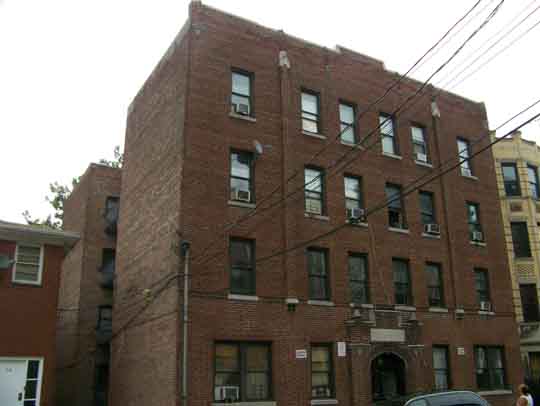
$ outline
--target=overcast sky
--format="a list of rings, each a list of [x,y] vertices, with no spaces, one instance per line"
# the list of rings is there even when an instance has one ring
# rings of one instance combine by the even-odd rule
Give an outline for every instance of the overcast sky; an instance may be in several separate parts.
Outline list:
[[[83,172],[90,162],[112,157],[114,145],[123,145],[127,106],[186,20],[189,0],[64,0],[0,0],[0,175],[0,219],[23,222],[21,214],[26,208],[35,216],[44,216],[52,211],[45,199],[50,181],[66,183]],[[205,0],[204,3],[328,47],[339,44],[385,61],[386,68],[404,73],[476,0],[431,1],[427,0],[336,0],[332,1],[294,0],[255,1],[251,0]],[[486,104],[492,128],[540,96],[540,27],[537,27],[518,42],[452,91]],[[540,5],[540,1],[506,0],[497,16],[463,53],[462,59],[504,27],[508,27]],[[424,80],[500,0],[483,0],[476,10],[486,9],[414,75],[417,79]],[[540,19],[540,9],[488,54],[487,58]],[[524,130],[524,137],[540,142],[540,125],[537,121]],[[466,63],[459,59],[435,78],[435,84],[452,72],[452,66],[465,67]]]

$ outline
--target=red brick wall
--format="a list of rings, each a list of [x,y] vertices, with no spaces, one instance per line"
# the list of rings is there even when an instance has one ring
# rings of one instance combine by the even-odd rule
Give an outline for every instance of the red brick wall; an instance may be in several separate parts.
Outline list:
[[[0,331],[0,357],[42,357],[44,361],[41,401],[41,406],[54,406],[55,392],[55,367],[56,363],[55,350],[56,312],[58,296],[60,269],[64,254],[64,248],[46,245],[44,251],[44,255],[41,286],[24,285],[12,283],[12,268],[5,271],[0,271],[0,311],[3,327]],[[14,258],[16,242],[0,240],[0,254],[7,254],[10,258]]]

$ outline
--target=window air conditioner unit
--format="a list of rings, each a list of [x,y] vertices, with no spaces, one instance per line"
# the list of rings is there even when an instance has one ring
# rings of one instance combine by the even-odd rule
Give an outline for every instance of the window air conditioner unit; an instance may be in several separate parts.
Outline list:
[[[347,208],[346,211],[347,219],[354,222],[366,222],[365,210],[361,208]]]
[[[240,103],[234,103],[233,106],[234,112],[237,114],[242,115],[246,115],[246,116],[250,114],[250,107],[248,104]]]
[[[416,153],[416,160],[420,162],[427,163],[427,155],[422,153]]]
[[[251,202],[250,191],[237,189],[236,189],[234,193],[235,200],[247,202]]]
[[[461,174],[464,176],[468,176],[471,177],[472,175],[472,173],[470,169],[468,168],[463,168],[462,166],[461,170]]]
[[[473,231],[472,234],[472,240],[478,242],[482,242],[484,241],[484,237],[482,232],[480,231]]]
[[[235,401],[239,400],[239,387],[235,386],[219,386],[215,388],[215,400],[218,401]]]
[[[480,304],[480,310],[483,311],[491,311],[491,302],[487,301],[481,301]]]
[[[436,235],[440,235],[440,228],[439,224],[433,223],[431,224],[426,224],[424,225],[424,229],[425,233],[430,234]]]

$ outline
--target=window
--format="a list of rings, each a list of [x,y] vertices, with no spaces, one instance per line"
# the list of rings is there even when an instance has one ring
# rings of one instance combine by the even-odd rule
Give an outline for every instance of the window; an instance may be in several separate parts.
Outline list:
[[[524,322],[535,322],[540,321],[539,307],[537,289],[535,284],[519,284],[521,300],[522,308]]]
[[[332,348],[331,344],[313,344],[311,347],[311,376],[312,398],[331,398],[334,394],[334,392],[332,358]]]
[[[107,234],[112,236],[116,234],[117,230],[117,226],[119,214],[119,197],[115,196],[110,196],[106,198],[105,208],[105,212],[104,216],[106,224],[105,230]]]
[[[398,153],[394,127],[394,119],[389,115],[381,113],[379,116],[379,125],[381,134],[382,142],[382,147],[383,153],[393,154],[394,155]]]
[[[234,71],[232,73],[231,108],[232,112],[239,114],[250,116],[253,115],[251,89],[252,83],[252,75],[246,72]]]
[[[425,139],[425,131],[423,127],[415,126],[411,126],[411,132],[413,148],[414,157],[416,161],[427,163],[428,161],[428,152],[427,145]]]
[[[409,264],[407,260],[397,259],[392,259],[393,276],[395,293],[395,305],[413,305],[409,268]]]
[[[110,306],[99,306],[98,313],[98,320],[97,329],[101,331],[109,332],[112,331],[112,307]]]
[[[340,128],[341,136],[341,141],[347,143],[352,144],[356,144],[356,136],[355,113],[355,106],[350,104],[340,103],[339,106]]]
[[[361,180],[360,178],[351,176],[345,176],[344,179],[345,196],[345,200],[347,212],[349,215],[350,210],[364,207],[363,206],[362,201]]]
[[[426,273],[428,292],[428,299],[430,307],[444,307],[444,294],[442,276],[441,272],[441,268],[439,264],[431,263],[426,263]]]
[[[368,272],[367,255],[363,254],[350,254],[348,259],[349,277],[351,293],[351,302],[358,304],[364,304],[369,303],[369,295]]]
[[[521,194],[518,174],[517,167],[515,163],[503,163],[501,165],[504,184],[505,192],[507,196],[520,196]]]
[[[477,297],[478,303],[486,302],[491,302],[490,293],[490,288],[488,276],[488,271],[484,269],[474,269],[475,281],[475,286]]]
[[[307,259],[309,283],[309,298],[313,300],[330,300],[330,294],[327,265],[327,251],[323,249],[309,248],[307,251]]]
[[[538,178],[538,168],[534,166],[530,165],[527,166],[528,179],[529,187],[531,192],[531,196],[535,199],[539,199],[540,197],[540,190]]]
[[[474,203],[467,202],[468,225],[469,231],[470,241],[484,241],[484,239],[480,222],[479,205]]]
[[[254,202],[253,184],[252,180],[253,176],[253,156],[250,152],[232,151],[230,154],[230,199],[234,201],[242,201],[250,203]]]
[[[40,376],[42,375],[41,368],[41,362],[38,360],[28,360],[27,363],[26,383],[24,387],[24,406],[35,406],[39,404],[40,390]]]
[[[319,100],[319,96],[317,93],[306,91],[302,91],[301,96],[301,103],[302,129],[309,132],[314,133],[320,133],[320,114],[319,110],[320,106]]]
[[[231,238],[230,243],[230,256],[231,278],[231,283],[230,292],[234,294],[255,295],[255,272],[254,249],[254,241],[250,240]]]
[[[503,347],[476,346],[474,349],[476,370],[477,385],[479,389],[504,389],[505,383],[505,375],[503,359]]]
[[[114,273],[115,267],[115,251],[116,250],[107,248],[102,250],[102,262],[101,271],[103,272],[110,273]]]
[[[435,390],[445,390],[449,389],[450,385],[449,361],[448,358],[448,346],[433,346],[433,364],[435,383]]]
[[[435,213],[434,206],[434,201],[433,194],[430,192],[421,191],[419,194],[420,202],[421,220],[424,225],[429,224],[437,224]]]
[[[271,385],[271,349],[269,343],[244,343],[232,342],[230,343],[216,343],[215,348],[214,400],[220,402],[251,401],[272,400]]]
[[[388,207],[388,217],[389,227],[394,228],[405,229],[407,228],[403,201],[401,194],[401,187],[397,185],[390,184],[386,184],[385,191],[387,199]]]
[[[515,258],[529,258],[532,256],[530,248],[529,238],[528,234],[527,223],[525,222],[511,222],[511,231]]]
[[[304,186],[305,188],[305,211],[312,214],[323,215],[325,211],[324,202],[324,171],[314,168],[305,168]]]
[[[464,176],[472,176],[472,170],[470,165],[470,161],[468,160],[470,156],[470,146],[468,140],[458,138],[457,142],[458,150],[458,155],[460,163],[461,174]],[[467,161],[460,162],[465,159]]]
[[[16,250],[16,258],[15,265],[13,269],[13,275],[12,280],[17,283],[32,284],[38,285],[41,284],[43,260],[43,246],[35,246],[18,244]]]

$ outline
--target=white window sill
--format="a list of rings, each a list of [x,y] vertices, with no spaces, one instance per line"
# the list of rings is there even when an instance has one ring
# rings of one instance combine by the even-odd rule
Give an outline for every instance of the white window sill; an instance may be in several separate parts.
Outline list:
[[[250,295],[232,294],[228,294],[227,298],[230,300],[245,301],[250,301],[255,302],[259,300],[259,298],[258,296]]]
[[[326,136],[322,135],[324,134],[315,133],[304,130],[302,130],[302,134],[308,136],[319,139],[326,139]]]
[[[353,143],[341,140],[340,139],[340,143],[345,146],[352,147],[350,148],[355,148],[364,150],[366,148],[361,145],[357,143]]]
[[[482,396],[487,396],[506,395],[510,395],[514,393],[510,390],[505,390],[502,389],[498,390],[494,390],[480,391],[476,393]]]
[[[296,305],[300,303],[299,299],[294,297],[288,297],[290,298],[286,298],[285,301],[286,304],[292,304]]]
[[[223,405],[230,406],[276,406],[278,402],[272,401],[247,401],[245,402],[214,402],[213,401],[212,406],[225,406]]]
[[[457,308],[459,309],[455,309],[455,313],[460,315],[464,315],[465,314],[465,310],[461,308]]]
[[[442,237],[439,235],[426,233],[422,233],[421,236],[425,238],[435,239],[439,239]]]
[[[410,234],[410,230],[408,229],[401,228],[389,227],[388,230],[393,232],[405,234]]]
[[[239,201],[229,200],[228,203],[229,206],[233,206],[245,208],[256,208],[256,204],[254,203],[243,202]]]
[[[480,315],[493,316],[495,315],[495,312],[491,311],[483,311],[482,310],[478,311],[479,316]]]
[[[331,219],[327,216],[325,216],[311,213],[305,212],[304,214],[306,218],[310,218],[319,220],[324,221],[328,221]]]
[[[461,173],[461,176],[465,178],[473,180],[478,181],[478,177],[477,177],[473,175],[466,175]]]
[[[251,116],[245,115],[241,115],[230,111],[229,116],[233,118],[242,120],[250,122],[256,122],[256,118]]]
[[[12,280],[11,283],[15,285],[31,286],[38,287],[42,287],[42,283],[41,282],[27,281]]]
[[[429,168],[433,168],[433,165],[431,163],[414,160],[415,164],[421,166]]]
[[[368,223],[364,222],[359,222],[355,223],[350,221],[351,220],[346,220],[347,224],[351,225],[352,226],[368,228]]]
[[[402,156],[386,152],[382,152],[382,155],[386,157],[392,158],[393,159],[402,160],[403,158]]]
[[[474,241],[470,241],[470,244],[476,246],[481,247],[485,247],[488,245],[484,242]]]
[[[395,310],[400,311],[405,311],[414,312],[416,311],[416,307],[415,306],[399,305],[395,305],[394,308]]]
[[[338,404],[338,400],[336,399],[312,399],[309,403],[313,406],[332,405],[336,405]]]
[[[306,302],[310,305],[321,306],[325,306],[332,307],[336,305],[331,301],[321,300],[309,300]]]
[[[351,304],[350,302],[350,307],[352,308],[356,308],[373,309],[375,305],[367,303],[361,304],[356,303],[352,302]]]
[[[438,313],[449,313],[449,310],[447,308],[437,307],[429,307],[429,312]]]

